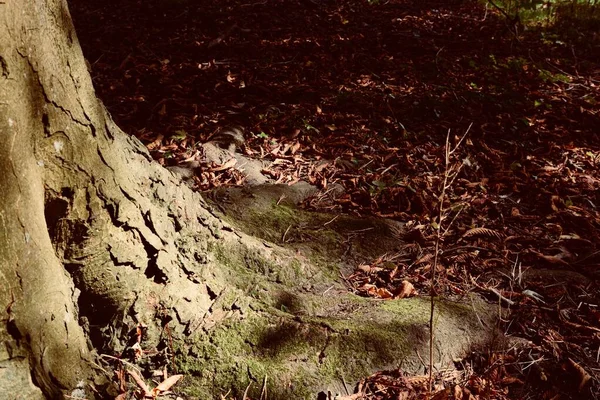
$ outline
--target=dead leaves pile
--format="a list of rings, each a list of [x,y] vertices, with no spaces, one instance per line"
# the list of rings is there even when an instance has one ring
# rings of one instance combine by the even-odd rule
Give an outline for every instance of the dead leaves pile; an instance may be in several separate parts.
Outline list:
[[[571,392],[579,396],[599,390],[600,297],[598,283],[600,264],[600,146],[598,137],[600,84],[593,41],[566,42],[557,31],[530,29],[517,39],[507,31],[505,22],[474,2],[363,1],[329,2],[286,1],[245,3],[237,0],[196,1],[163,11],[151,1],[108,8],[75,1],[72,8],[80,39],[92,67],[95,86],[119,125],[143,140],[156,160],[170,166],[195,156],[199,143],[206,142],[219,126],[237,123],[247,127],[245,155],[273,162],[264,173],[280,184],[308,180],[323,192],[306,202],[306,208],[398,219],[407,225],[398,253],[362,263],[347,279],[355,292],[384,299],[402,298],[428,292],[428,280],[433,267],[440,278],[436,294],[460,296],[475,290],[512,311],[505,332],[529,339],[535,348],[503,363],[530,367],[491,374],[500,360],[489,358],[476,373],[480,383],[449,390],[452,397],[523,398],[519,381],[530,383],[527,371],[539,370],[532,382],[542,388],[544,399]],[[444,175],[444,140],[449,129],[453,146],[470,123],[474,127],[456,155],[455,166],[461,170],[443,199],[438,198]],[[196,182],[200,190],[244,182],[232,164],[202,166]],[[434,266],[436,228],[442,225],[443,243]],[[441,206],[448,211],[441,222],[436,217]],[[571,388],[566,376],[579,383]],[[497,384],[500,389],[486,397]]]

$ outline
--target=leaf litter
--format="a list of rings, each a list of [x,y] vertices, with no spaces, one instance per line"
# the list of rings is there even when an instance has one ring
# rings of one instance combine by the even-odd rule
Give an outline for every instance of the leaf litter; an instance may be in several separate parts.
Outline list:
[[[222,1],[71,1],[71,9],[99,96],[123,130],[138,137],[161,165],[176,165],[195,156],[199,146],[225,125],[238,124],[246,127],[245,155],[274,161],[265,173],[278,183],[311,182],[322,192],[304,203],[307,209],[391,218],[404,222],[408,229],[397,252],[360,264],[346,280],[355,293],[385,299],[406,297],[426,292],[435,253],[435,230],[441,222],[444,234],[438,262],[438,295],[461,297],[476,291],[510,311],[503,327],[506,334],[525,339],[525,345],[499,350],[486,349],[458,362],[454,371],[436,371],[434,393],[428,396],[423,377],[405,377],[401,370],[379,372],[361,382],[354,398],[385,399],[431,398],[446,399],[596,398],[599,389],[600,319],[598,281],[600,266],[600,145],[599,43],[591,37],[562,37],[561,32],[533,27],[516,35],[503,19],[481,5],[467,1],[385,1],[284,0],[268,2]],[[198,191],[243,183],[244,178],[227,162],[223,165],[202,165],[195,181]],[[444,178],[444,140],[449,131],[453,146],[470,125],[470,134],[456,152],[454,168],[461,169],[441,200],[439,194]],[[442,222],[435,218],[441,206],[447,211]]]

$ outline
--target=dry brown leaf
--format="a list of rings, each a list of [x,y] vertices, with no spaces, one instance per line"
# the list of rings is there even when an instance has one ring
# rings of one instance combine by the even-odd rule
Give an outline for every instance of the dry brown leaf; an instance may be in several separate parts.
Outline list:
[[[155,140],[150,143],[146,146],[148,150],[152,151],[153,150],[160,147],[164,138],[164,135],[158,135]]]
[[[518,378],[513,376],[509,376],[501,379],[501,384],[507,386],[507,385],[516,384],[523,385],[526,383],[524,382]]]
[[[228,71],[228,73],[226,77],[227,82],[232,83],[236,81],[237,79],[237,75],[232,73],[230,72],[232,71]]]
[[[314,168],[316,172],[320,172],[322,171],[327,167],[331,165],[331,162],[326,161],[322,161]]]
[[[235,158],[231,158],[223,164],[217,167],[211,168],[211,171],[216,172],[223,171],[231,168],[236,165],[237,161]]]
[[[407,391],[405,390],[399,393],[398,392],[397,399],[400,400],[407,400],[411,398],[411,394],[410,391]]]
[[[179,375],[174,375],[164,380],[164,381],[157,385],[157,387],[153,389],[153,394],[156,395],[160,394],[162,392],[167,391],[180,380],[183,376],[182,374],[177,374]]]
[[[298,151],[301,146],[301,144],[297,141],[291,146],[290,151],[290,152],[292,155],[294,154]]]
[[[377,288],[377,286],[372,284],[366,284],[361,287],[358,289],[364,291],[371,296],[382,298],[392,298],[393,296],[391,292],[384,288]]]
[[[505,236],[503,234],[497,231],[488,228],[484,228],[480,227],[481,228],[474,228],[469,230],[463,234],[463,238],[478,236],[490,237],[500,239],[501,239]]]
[[[415,260],[415,265],[419,265],[419,264],[427,262],[433,259],[433,255],[429,253],[430,254],[426,254],[420,258],[416,261]]]
[[[551,198],[551,207],[553,211],[557,212],[565,207],[564,202],[559,196],[553,195]]]
[[[415,376],[412,376],[406,377],[407,382],[413,386],[417,386],[421,388],[427,388],[427,387],[429,383],[429,377],[426,375],[419,375]]]
[[[549,256],[532,250],[531,252],[546,261],[552,264],[556,264],[565,266],[569,266],[570,264],[558,256]]]
[[[380,288],[378,289],[377,290],[377,296],[383,299],[386,299],[393,298],[393,294],[388,290],[384,288]]]
[[[450,397],[450,389],[448,388],[446,389],[442,389],[440,390],[431,397],[431,400],[448,400]]]
[[[151,391],[148,387],[145,382],[135,371],[131,370],[126,370],[129,374],[134,380],[138,386],[143,392],[143,396],[145,397],[147,396],[151,396]]]
[[[455,399],[462,399],[463,397],[463,393],[462,389],[459,385],[455,385],[453,389],[453,394]]]
[[[163,117],[167,115],[166,102],[164,102],[161,107],[158,113],[161,117]]]
[[[362,272],[367,273],[371,272],[371,266],[365,264],[361,264],[356,268]]]
[[[376,289],[376,286],[372,284],[364,284],[364,285],[358,288],[358,290],[370,292],[373,291],[373,293]]]
[[[121,368],[120,368],[115,371],[115,375],[119,383],[119,389],[122,393],[126,391],[126,381],[125,370]]]
[[[578,389],[580,393],[584,390],[588,383],[591,379],[591,376],[586,372],[584,368],[580,366],[580,365],[570,358],[568,358],[569,365],[574,369],[578,376],[579,382]]]
[[[398,292],[395,297],[398,298],[405,298],[414,296],[418,293],[417,292],[414,286],[409,281],[405,280],[404,280],[401,285]]]

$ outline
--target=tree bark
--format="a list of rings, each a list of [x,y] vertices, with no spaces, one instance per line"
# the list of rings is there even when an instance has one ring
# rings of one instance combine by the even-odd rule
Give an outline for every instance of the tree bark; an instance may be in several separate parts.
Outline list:
[[[334,261],[324,256],[315,261],[243,233],[225,223],[203,198],[178,182],[175,176],[154,162],[138,140],[126,135],[115,125],[95,95],[65,0],[14,1],[0,3],[0,267],[2,318],[0,332],[0,392],[19,398],[103,397],[118,394],[113,381],[111,357],[127,357],[141,337],[142,347],[165,359],[170,368],[187,374],[181,390],[206,399],[232,388],[239,394],[253,380],[258,391],[264,377],[270,376],[271,399],[309,397],[319,388],[343,387],[329,384],[341,376],[350,381],[377,369],[393,366],[413,356],[404,366],[417,366],[416,355],[426,353],[427,301],[415,300],[383,306],[351,296],[338,281]],[[485,342],[488,329],[464,321],[472,306],[446,305],[455,312],[439,318],[440,325],[473,333],[453,342],[464,352],[470,342]],[[489,315],[481,318],[485,305],[477,309],[481,320],[492,321]],[[450,357],[440,346],[440,363]],[[272,217],[270,210],[261,215],[259,222]],[[445,330],[438,343],[449,337]]]

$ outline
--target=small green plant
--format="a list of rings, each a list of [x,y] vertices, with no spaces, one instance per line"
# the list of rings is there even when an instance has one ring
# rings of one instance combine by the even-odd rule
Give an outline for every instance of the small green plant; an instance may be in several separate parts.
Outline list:
[[[539,99],[534,101],[534,107],[537,108],[543,107],[544,108],[548,110],[552,109],[552,105],[545,102],[541,99]]]
[[[548,83],[557,83],[559,82],[566,83],[570,82],[570,78],[567,76],[563,74],[558,73],[554,74],[549,71],[542,69],[540,69],[539,74],[539,78],[545,82]]]
[[[171,138],[177,142],[180,142],[187,138],[187,132],[184,130],[178,130],[176,131],[175,131],[171,137],[173,137]]]
[[[318,133],[319,133],[319,129],[318,129],[311,125],[306,121],[303,121],[305,129],[308,131],[313,130]]]

